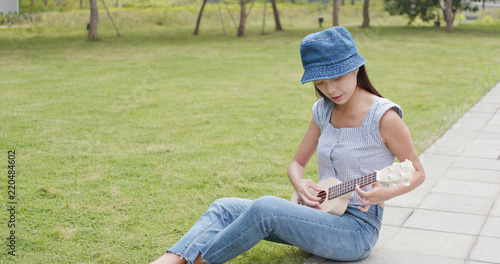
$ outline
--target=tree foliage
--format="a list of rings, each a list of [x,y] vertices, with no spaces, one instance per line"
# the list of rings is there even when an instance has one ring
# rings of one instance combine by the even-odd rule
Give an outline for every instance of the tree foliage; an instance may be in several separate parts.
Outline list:
[[[446,20],[445,6],[445,2],[438,0],[384,0],[384,8],[392,15],[407,15],[409,19],[408,25],[410,24],[418,17],[427,22],[436,18],[436,14],[435,10],[441,9],[444,17]],[[454,18],[457,11],[461,10],[478,11],[477,7],[472,7],[469,1],[465,0],[452,0],[452,14]]]

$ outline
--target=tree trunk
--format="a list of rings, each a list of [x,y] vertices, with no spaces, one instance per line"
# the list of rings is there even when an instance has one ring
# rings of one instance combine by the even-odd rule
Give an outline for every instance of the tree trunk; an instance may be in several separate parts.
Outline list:
[[[237,36],[244,36],[245,32],[246,13],[246,1],[244,0],[240,0],[241,11],[240,14],[240,22],[238,30],[238,32]]]
[[[267,4],[268,0],[264,0],[263,18],[262,27],[261,34],[264,35],[265,25],[266,14]]]
[[[446,26],[446,31],[449,32],[453,32],[453,22],[452,5],[452,0],[446,0],[445,14]]]
[[[98,22],[99,18],[97,4],[97,0],[89,0],[90,2],[90,22],[88,28],[88,36],[89,40],[93,41],[98,39],[97,29],[98,27]]]
[[[338,18],[339,14],[339,4],[338,0],[334,0],[333,3],[333,26],[339,26]]]
[[[194,32],[194,35],[198,35],[199,31],[199,27],[201,22],[202,15],[205,5],[207,1],[208,0],[204,0],[202,4],[202,6],[199,12],[198,16],[197,21]]]
[[[351,0],[351,4],[354,5],[355,4],[355,0]]]
[[[270,0],[271,4],[272,4],[274,17],[275,21],[275,30],[277,31],[281,31],[283,30],[280,22],[278,8],[277,10],[276,0]]]
[[[363,22],[362,26],[365,27],[369,27],[370,22],[369,19],[369,0],[364,0],[363,11]]]

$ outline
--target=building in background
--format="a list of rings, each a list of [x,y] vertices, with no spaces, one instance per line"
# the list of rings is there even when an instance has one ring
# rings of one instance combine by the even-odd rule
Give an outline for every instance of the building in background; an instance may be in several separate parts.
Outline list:
[[[6,14],[7,13],[19,13],[19,0],[0,0],[0,13]]]

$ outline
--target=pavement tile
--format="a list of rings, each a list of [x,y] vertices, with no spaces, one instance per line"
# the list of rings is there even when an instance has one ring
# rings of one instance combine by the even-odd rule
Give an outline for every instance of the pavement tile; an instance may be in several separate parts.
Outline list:
[[[397,207],[416,208],[420,202],[424,199],[427,194],[427,190],[420,190],[421,185],[419,187],[411,192],[407,193],[404,195],[398,196],[387,201],[385,203],[386,206],[395,207]]]
[[[489,237],[493,237],[500,238],[500,217],[489,216],[486,220],[480,234],[481,234],[481,236]],[[499,248],[500,250],[500,246],[499,244]]]
[[[453,129],[461,129],[467,131],[480,131],[486,125],[493,115],[492,113],[478,112],[467,112],[462,118],[458,120],[456,124],[453,127]]]
[[[428,230],[440,231],[454,233],[458,233],[472,235],[477,235],[481,232],[481,228],[487,216],[485,216],[457,213],[428,210],[417,209],[406,221],[403,226],[406,227]]]
[[[468,147],[475,148],[480,148],[488,150],[499,150],[500,148],[500,140],[496,139],[487,139],[486,137],[491,135],[496,133],[484,133],[485,136],[483,138],[479,138],[479,137],[471,141]],[[499,156],[495,157],[493,158],[495,159]]]
[[[446,137],[452,139],[457,139],[461,141],[462,142],[469,142],[475,139],[481,131],[472,131],[454,130],[448,130],[440,139],[444,137]],[[439,139],[438,141],[437,140],[433,145],[437,144],[435,143],[440,143]]]
[[[428,148],[428,153],[447,155],[460,155],[465,149],[469,143],[470,142],[464,141],[459,140],[461,139],[446,137],[441,137],[437,143]]]
[[[398,250],[381,249],[373,253],[365,259],[366,263],[373,264],[422,264],[426,263],[439,264],[462,264],[465,262],[461,259],[430,255],[420,254],[405,252],[401,252]]]
[[[383,247],[386,243],[390,241],[395,234],[399,231],[400,227],[390,226],[383,224],[379,236],[379,238],[375,247],[375,249],[377,249]]]
[[[496,159],[473,158],[468,157],[458,157],[453,165],[454,167],[471,168],[479,169],[494,170],[500,171],[500,160]]]
[[[424,199],[421,203],[418,208],[438,211],[451,212],[471,214],[482,215],[488,215],[495,201],[493,198],[487,198],[466,196],[460,195],[437,193],[429,193]]]
[[[399,232],[395,234],[391,240],[382,247],[382,249],[393,250],[400,252],[447,257],[452,258],[466,259],[473,244],[476,236],[433,231],[414,229],[406,228],[402,228]]]
[[[446,173],[448,169],[454,161],[455,157],[444,155],[438,155],[426,152],[420,155],[420,159],[426,173],[426,178],[424,182],[416,189],[404,195],[399,196],[385,202],[387,206],[400,207],[415,208],[423,199],[441,177]]]
[[[493,133],[500,133],[500,125],[496,125],[488,124],[483,130],[484,132]]]
[[[497,198],[490,213],[491,216],[500,216],[500,198]]]
[[[461,168],[451,167],[442,178],[458,180],[471,181],[491,183],[495,183],[500,184],[500,171],[487,170],[479,169]]]
[[[313,255],[305,262],[302,264],[326,264],[343,263],[347,263],[345,262],[341,262],[329,260],[318,256]],[[355,263],[359,264],[368,264],[369,262],[369,261],[366,257],[365,259],[357,262]]]
[[[441,193],[452,194],[477,197],[496,198],[500,191],[500,184],[495,184],[479,182],[463,181],[459,180],[441,179],[437,183],[432,190],[433,193]]]
[[[489,120],[488,125],[492,125],[496,126],[500,125],[500,113],[498,110],[497,113],[492,117],[493,118]]]
[[[482,104],[477,104],[470,109],[469,112],[480,112],[495,113],[498,109],[498,104],[496,103],[484,103]]]
[[[470,260],[487,262],[492,263],[500,263],[500,238],[484,237],[478,237],[477,241],[472,249],[470,256]]]
[[[427,152],[430,153],[448,155],[460,155],[465,149],[469,144],[469,143],[475,139],[478,133],[477,131],[452,130],[449,130],[432,145],[428,148]]]
[[[445,155],[438,155],[430,153],[426,151],[419,157],[422,164],[426,173],[426,180],[424,184],[429,180],[433,180],[441,177],[455,161],[456,157]],[[421,187],[423,186],[419,186],[419,188]]]
[[[480,132],[476,138],[480,140],[487,140],[489,141],[500,142],[500,134],[496,133],[491,133],[481,132],[481,134]]]
[[[476,147],[472,147],[469,145],[468,147],[464,149],[462,153],[458,155],[465,157],[473,157],[491,159],[496,159],[500,157],[500,147],[498,148],[492,148]]]
[[[414,209],[410,208],[396,207],[390,206],[386,206],[384,210],[383,224],[385,225],[400,226],[405,222],[408,217],[413,211]]]

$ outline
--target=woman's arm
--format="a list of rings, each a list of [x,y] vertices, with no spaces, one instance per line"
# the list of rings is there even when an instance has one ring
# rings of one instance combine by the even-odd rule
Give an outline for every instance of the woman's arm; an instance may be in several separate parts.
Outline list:
[[[290,165],[289,166],[287,171],[288,177],[299,197],[303,202],[306,205],[313,208],[320,208],[320,198],[310,194],[309,189],[310,188],[317,191],[322,191],[312,180],[303,179],[305,172],[305,168],[313,154],[315,153],[321,131],[313,119],[312,119],[308,128]]]
[[[359,200],[366,206],[363,208],[359,208],[363,211],[368,211],[369,205],[385,201],[410,191],[422,184],[425,179],[425,172],[414,147],[409,129],[399,115],[392,109],[385,113],[380,122],[379,130],[382,138],[385,144],[398,159],[401,163],[407,159],[411,161],[416,170],[410,182],[410,186],[405,186],[401,183],[398,184],[398,188],[385,188],[379,183],[374,184],[372,190],[366,192],[357,187],[356,190],[362,199]]]

